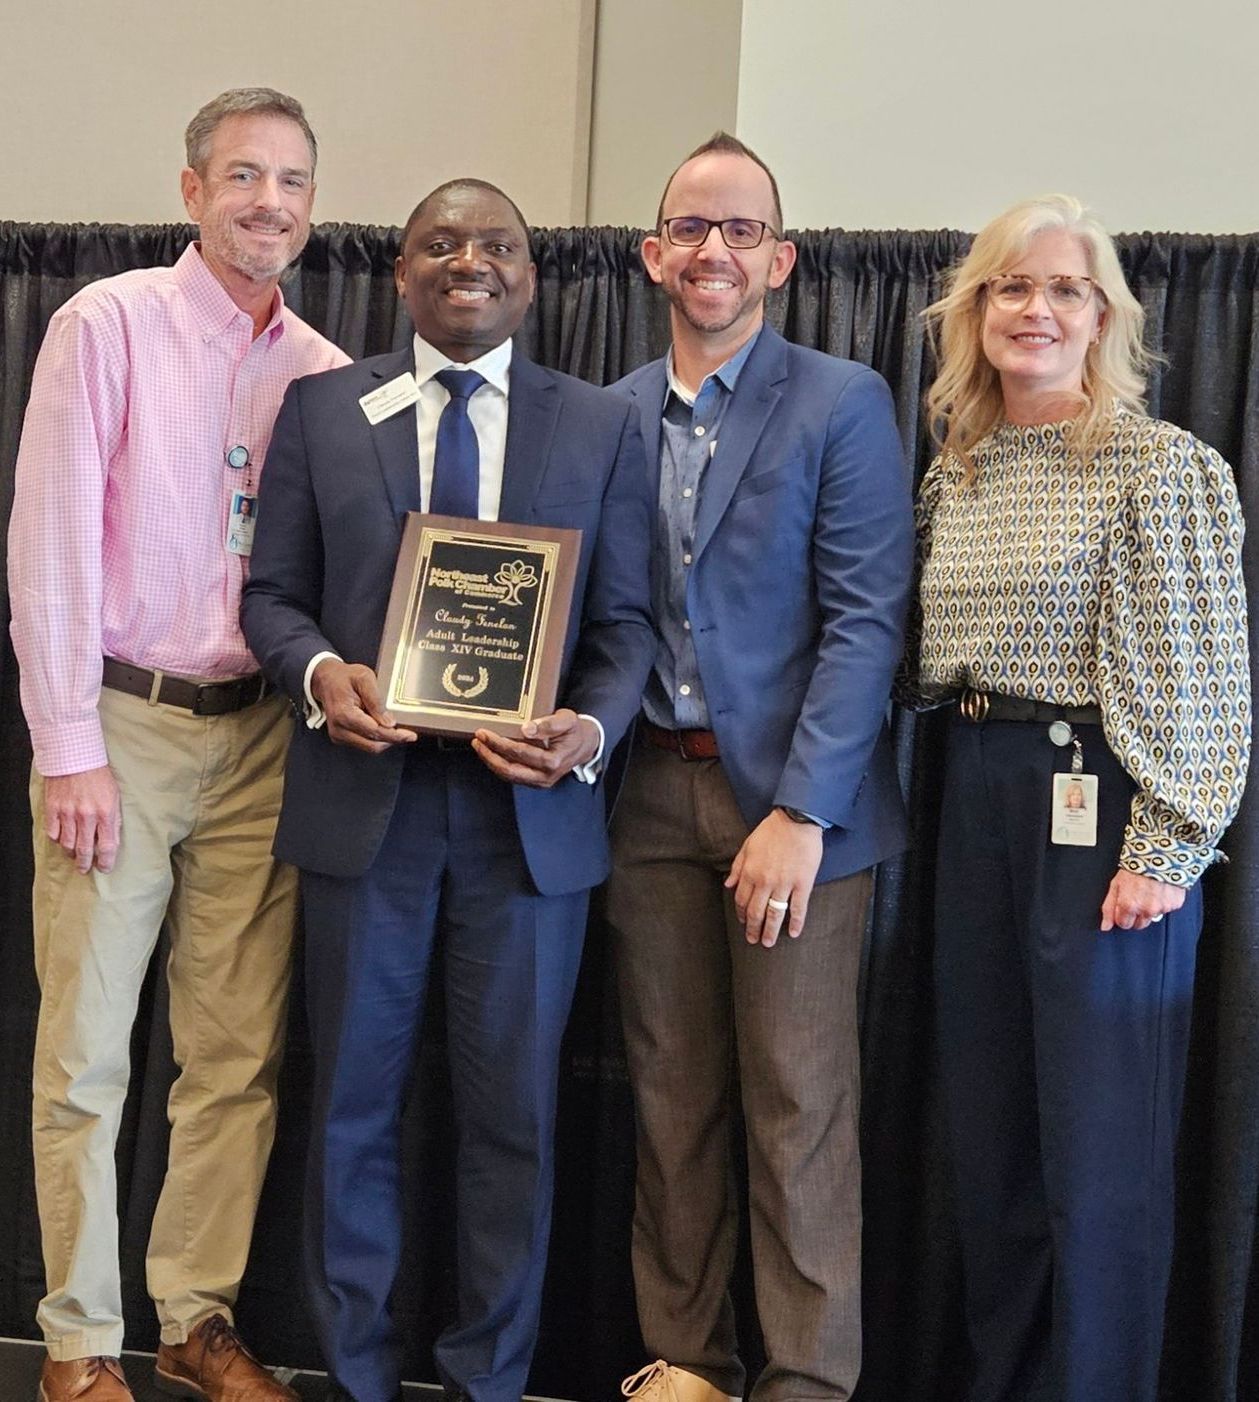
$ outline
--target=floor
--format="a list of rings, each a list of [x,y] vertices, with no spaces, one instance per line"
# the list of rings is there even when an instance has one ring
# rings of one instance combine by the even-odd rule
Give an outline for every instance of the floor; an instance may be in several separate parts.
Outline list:
[[[42,1344],[22,1340],[0,1339],[0,1402],[36,1402],[39,1374],[44,1354]],[[169,1395],[155,1390],[152,1381],[153,1354],[124,1352],[123,1362],[136,1402],[170,1402]],[[296,1390],[305,1402],[323,1402],[327,1385],[325,1374],[276,1368],[277,1376]],[[403,1390],[405,1399],[437,1399],[443,1396],[442,1389],[432,1385],[405,1384]],[[527,1399],[527,1402],[552,1402],[552,1399]]]

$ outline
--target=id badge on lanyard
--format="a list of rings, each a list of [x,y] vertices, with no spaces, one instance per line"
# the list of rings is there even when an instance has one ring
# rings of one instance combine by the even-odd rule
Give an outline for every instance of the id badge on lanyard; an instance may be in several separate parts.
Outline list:
[[[244,470],[245,474],[240,490],[233,488],[225,537],[225,547],[229,554],[244,557],[251,556],[256,522],[257,496],[249,449],[241,444],[237,444],[225,451],[226,465],[235,472]]]
[[[1049,739],[1060,747],[1070,744],[1073,748],[1071,770],[1053,775],[1051,799],[1051,841],[1056,845],[1097,846],[1097,832],[1098,776],[1083,772],[1082,743],[1068,722],[1060,720],[1049,726]]]

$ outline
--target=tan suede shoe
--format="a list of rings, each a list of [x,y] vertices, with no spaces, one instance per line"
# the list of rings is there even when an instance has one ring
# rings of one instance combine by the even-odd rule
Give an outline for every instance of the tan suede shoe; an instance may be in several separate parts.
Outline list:
[[[235,1330],[222,1315],[215,1314],[203,1321],[194,1329],[185,1343],[175,1345],[161,1344],[157,1354],[154,1381],[159,1391],[200,1402],[301,1402],[297,1393],[277,1381],[246,1347]]]
[[[97,1356],[60,1362],[46,1357],[42,1368],[39,1393],[40,1402],[133,1402],[133,1395],[128,1386],[119,1359],[110,1357]]]
[[[742,1402],[741,1398],[728,1396],[698,1375],[658,1359],[624,1380],[620,1390],[626,1398],[634,1398],[636,1402]]]

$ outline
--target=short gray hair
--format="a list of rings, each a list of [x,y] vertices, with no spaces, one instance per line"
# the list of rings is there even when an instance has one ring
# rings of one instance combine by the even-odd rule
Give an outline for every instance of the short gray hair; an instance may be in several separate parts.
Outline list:
[[[241,115],[267,115],[287,118],[297,124],[304,134],[310,148],[312,176],[317,162],[317,142],[300,103],[295,99],[269,87],[249,87],[227,90],[204,105],[185,128],[186,163],[199,174],[204,174],[214,133],[220,124],[229,117]]]

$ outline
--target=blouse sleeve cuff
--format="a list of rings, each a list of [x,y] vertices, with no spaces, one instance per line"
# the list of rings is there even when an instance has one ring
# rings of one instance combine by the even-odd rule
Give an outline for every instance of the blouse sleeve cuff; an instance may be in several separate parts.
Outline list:
[[[1197,882],[1207,867],[1216,861],[1226,860],[1218,850],[1208,845],[1183,842],[1167,834],[1141,832],[1130,823],[1126,826],[1119,865],[1126,870],[1184,888],[1190,888]]]

